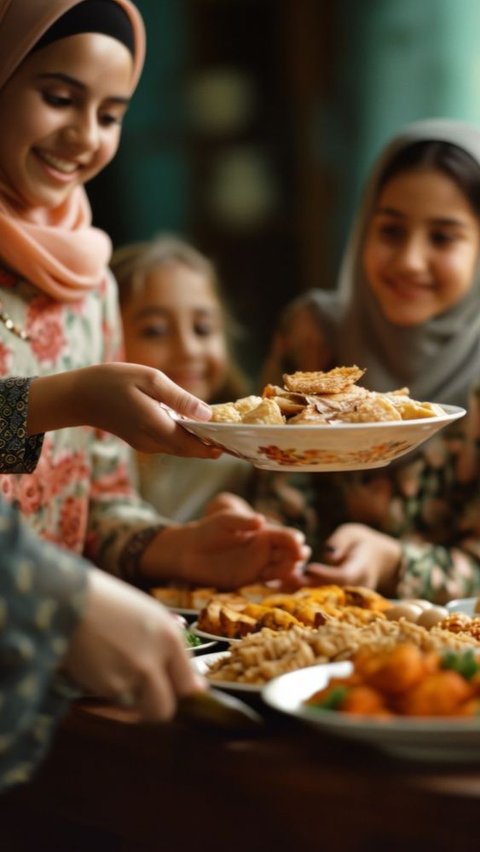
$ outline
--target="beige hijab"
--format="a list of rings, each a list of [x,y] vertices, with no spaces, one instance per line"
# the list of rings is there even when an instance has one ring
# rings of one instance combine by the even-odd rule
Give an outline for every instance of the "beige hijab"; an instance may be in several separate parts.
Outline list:
[[[5,264],[53,298],[63,301],[73,301],[100,284],[111,254],[111,244],[107,234],[91,225],[91,211],[84,187],[77,187],[65,203],[53,210],[40,209],[18,212],[11,190],[0,172],[0,257]],[[0,0],[0,87],[6,83],[44,32],[67,11],[78,4],[81,0]],[[134,34],[135,46],[133,86],[137,83],[143,66],[145,51],[144,27],[139,13],[129,0],[115,0],[129,16]]]
[[[363,273],[361,258],[366,229],[377,193],[378,181],[391,158],[407,145],[419,141],[447,141],[463,149],[480,165],[480,129],[454,120],[431,119],[414,123],[405,127],[389,144],[379,158],[366,185],[362,201],[347,245],[336,292],[314,290],[301,299],[314,304],[324,329],[329,336],[336,363],[361,365],[367,368],[365,385],[380,392],[407,385],[415,398],[465,406],[471,385],[480,378],[480,263],[471,289],[462,301],[443,314],[418,327],[406,328],[396,326],[384,317]]]

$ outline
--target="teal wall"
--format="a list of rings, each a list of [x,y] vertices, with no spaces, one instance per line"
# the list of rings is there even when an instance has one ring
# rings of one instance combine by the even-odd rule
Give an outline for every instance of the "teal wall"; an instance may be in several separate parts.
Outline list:
[[[331,17],[333,38],[328,59],[318,58],[329,66],[312,110],[311,147],[313,160],[334,177],[335,192],[329,221],[331,253],[339,254],[365,173],[383,143],[402,123],[428,116],[449,116],[480,123],[480,0],[277,0],[278,20],[272,10],[272,39],[282,14],[299,3],[309,4],[312,11],[322,5]],[[160,228],[188,233],[191,211],[189,203],[191,174],[185,92],[185,83],[192,64],[189,54],[189,12],[217,4],[238,8],[238,0],[137,0],[147,27],[148,47],[146,68],[126,119],[121,147],[115,161],[90,188],[96,222],[111,233],[115,243],[148,237]],[[279,124],[277,133],[295,135],[295,128]],[[279,72],[278,87],[285,87],[285,77]],[[242,55],[242,44],[234,46],[236,55]],[[265,0],[255,0],[262,9]],[[243,50],[248,57],[248,43]],[[318,44],[324,43],[319,33]]]
[[[338,213],[336,240],[342,240],[358,195],[360,185],[377,153],[392,134],[404,123],[426,117],[452,117],[480,124],[480,0],[335,0],[336,47],[335,54],[334,85],[327,102],[318,104],[317,121],[318,155],[323,160],[327,159],[342,178],[341,200]]]
[[[158,230],[185,231],[187,217],[189,171],[186,144],[183,86],[186,59],[184,3],[180,0],[141,0],[136,3],[144,18],[147,34],[147,57],[143,74],[125,120],[119,152],[111,165],[89,188],[95,220],[111,234],[116,245],[132,240],[148,238]]]

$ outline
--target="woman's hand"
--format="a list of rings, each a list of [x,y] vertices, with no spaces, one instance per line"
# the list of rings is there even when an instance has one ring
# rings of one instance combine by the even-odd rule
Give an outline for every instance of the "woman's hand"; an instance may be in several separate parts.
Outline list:
[[[399,541],[362,524],[347,523],[339,526],[326,542],[326,549],[328,548],[328,564],[310,563],[305,573],[306,584],[315,585],[326,583],[334,583],[340,585],[361,585],[378,590],[382,594],[393,596],[395,592],[397,577],[401,556],[401,546]]]
[[[243,498],[235,494],[228,492],[222,492],[213,497],[204,508],[203,512],[204,516],[210,515],[225,510],[230,510],[248,515],[256,514],[254,510],[248,502]]]
[[[216,458],[222,453],[218,448],[208,447],[181,427],[160,403],[189,418],[208,420],[211,414],[210,407],[178,386],[162,373],[152,368],[128,363],[110,363],[34,379],[30,385],[27,428],[30,435],[67,426],[88,425],[117,435],[137,450],[148,453],[168,453],[177,455]]]
[[[153,599],[98,569],[91,568],[88,577],[87,603],[83,616],[74,633],[63,666],[72,679],[91,694],[109,699],[135,711],[139,720],[152,721],[170,719],[175,711],[177,698],[205,688],[204,681],[195,674],[183,645],[181,634],[169,612]]]
[[[287,582],[291,579],[296,582],[299,567],[309,558],[310,550],[304,543],[304,535],[296,530],[268,523],[263,515],[243,509],[223,509],[200,519],[180,526],[171,526],[163,529],[150,544],[143,555],[141,563],[141,573],[146,580],[151,582],[175,578],[184,581],[215,586],[222,589],[232,589],[255,582],[264,582],[277,578]]]

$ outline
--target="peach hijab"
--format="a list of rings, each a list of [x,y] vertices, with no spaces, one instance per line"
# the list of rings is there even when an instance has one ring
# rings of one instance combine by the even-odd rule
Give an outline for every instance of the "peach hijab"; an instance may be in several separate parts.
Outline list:
[[[50,296],[61,301],[74,301],[101,283],[111,254],[111,245],[108,235],[91,225],[91,210],[85,190],[80,186],[73,191],[67,201],[55,209],[18,210],[4,176],[0,172],[0,259],[9,267]],[[0,87],[2,87],[16,70],[42,35],[67,11],[78,4],[81,0],[0,0]],[[135,45],[133,85],[137,83],[142,70],[145,52],[145,37],[142,19],[138,11],[129,0],[114,0],[128,14],[132,27]]]

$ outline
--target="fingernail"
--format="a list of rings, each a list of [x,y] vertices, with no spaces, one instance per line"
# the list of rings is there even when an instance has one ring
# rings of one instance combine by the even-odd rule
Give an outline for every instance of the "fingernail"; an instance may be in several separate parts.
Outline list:
[[[198,418],[204,420],[209,420],[211,416],[211,409],[209,405],[205,403],[200,401],[193,409],[193,415]]]

